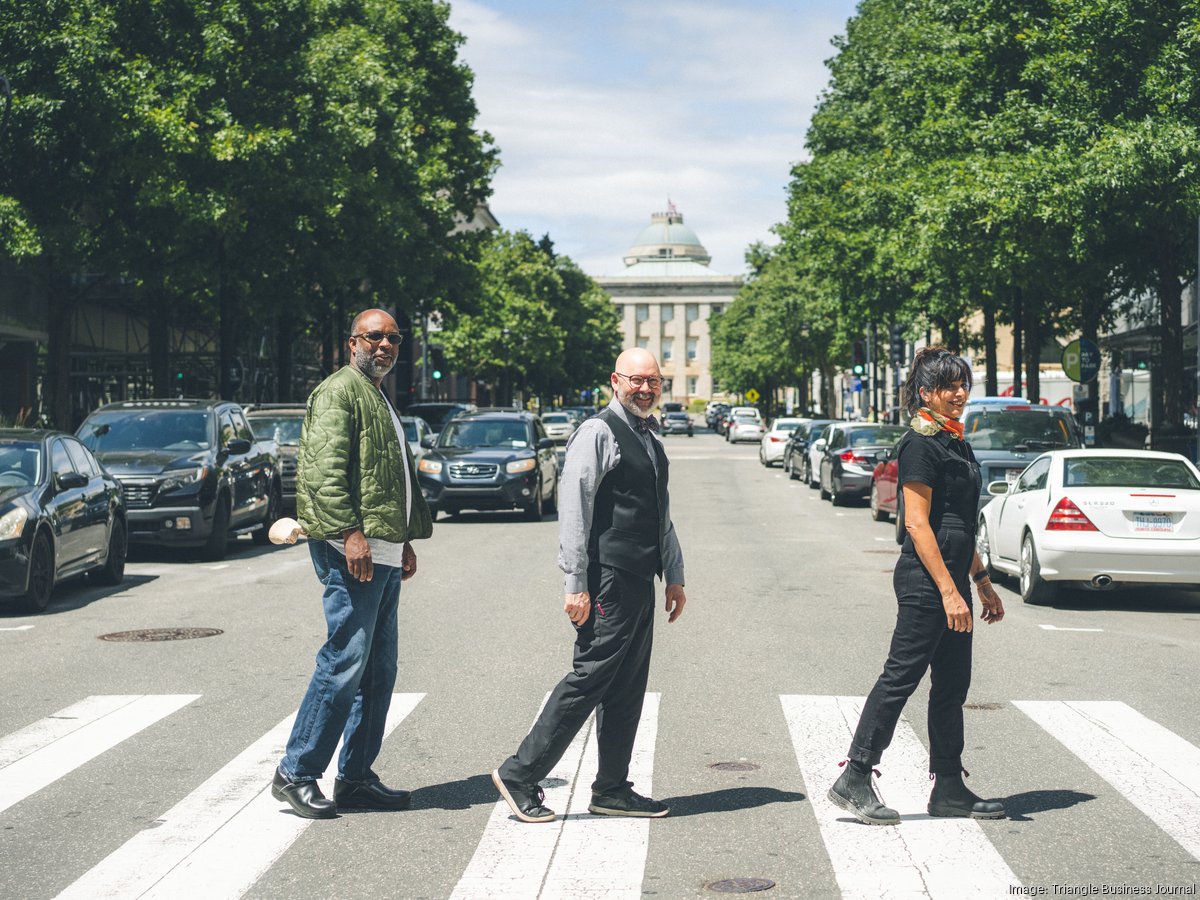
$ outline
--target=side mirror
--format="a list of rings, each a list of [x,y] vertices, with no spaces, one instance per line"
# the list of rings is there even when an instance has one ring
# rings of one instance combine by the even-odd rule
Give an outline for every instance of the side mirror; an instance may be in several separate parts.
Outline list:
[[[420,447],[427,449],[431,449],[434,445],[434,435],[431,434],[427,434],[420,439]]]
[[[987,487],[987,494],[994,496],[1000,496],[1009,493],[1009,482],[1002,480],[998,480],[989,483]]]
[[[542,438],[537,441],[537,449],[541,450],[552,449],[555,447],[555,443],[553,439],[549,438]]]
[[[819,439],[812,444],[814,450],[824,450],[827,442],[823,439]]]
[[[84,487],[88,484],[89,478],[82,474],[75,472],[71,472],[63,474],[56,474],[54,478],[55,484],[58,491],[62,491],[76,489]]]
[[[227,448],[230,454],[235,455],[243,455],[250,452],[252,445],[249,440],[242,438],[234,438],[229,441]]]

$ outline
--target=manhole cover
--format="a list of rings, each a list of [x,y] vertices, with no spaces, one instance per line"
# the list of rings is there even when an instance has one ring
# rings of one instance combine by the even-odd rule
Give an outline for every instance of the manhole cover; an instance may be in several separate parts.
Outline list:
[[[212,628],[180,627],[178,628],[162,628],[140,629],[104,634],[98,637],[102,640],[116,642],[156,642],[194,639],[214,636],[222,634],[224,630]]]
[[[760,765],[746,761],[727,761],[709,764],[708,768],[721,771],[750,771],[759,769]]]
[[[981,710],[999,710],[1003,708],[1002,703],[988,702],[984,702],[982,703],[972,703],[964,704],[964,709]]]
[[[775,886],[775,882],[769,879],[754,877],[739,877],[709,882],[704,885],[707,889],[721,893],[748,893],[769,890]]]

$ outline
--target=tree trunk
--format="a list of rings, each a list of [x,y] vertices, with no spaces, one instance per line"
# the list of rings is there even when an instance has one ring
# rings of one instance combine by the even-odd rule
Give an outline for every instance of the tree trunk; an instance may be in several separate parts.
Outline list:
[[[1172,270],[1164,268],[1160,272],[1157,287],[1160,315],[1160,340],[1159,357],[1153,375],[1156,391],[1160,393],[1163,421],[1154,421],[1154,428],[1165,424],[1181,425],[1191,386],[1182,376],[1184,369],[1182,314],[1182,300],[1183,286]]]
[[[1042,340],[1042,329],[1039,315],[1031,314],[1023,315],[1025,326],[1024,356],[1025,360],[1027,389],[1025,395],[1032,404],[1038,404],[1040,400],[1040,363]]]
[[[235,388],[236,333],[236,320],[237,306],[226,268],[226,255],[223,237],[218,244],[217,284],[218,316],[218,357],[219,397],[224,400],[233,400]]]
[[[160,285],[147,289],[146,302],[143,307],[147,315],[147,322],[150,363],[154,397],[170,398],[173,394],[170,374],[170,315],[171,305]]]
[[[292,373],[294,362],[294,321],[290,311],[284,310],[276,319],[275,384],[275,399],[279,402],[294,402]]]
[[[1024,397],[1022,376],[1023,348],[1023,296],[1020,288],[1014,288],[1012,292],[1012,301],[1011,314],[1013,329],[1013,346],[1012,357],[1013,379],[1012,392],[1011,397]]]
[[[994,308],[988,303],[983,310],[984,316],[983,337],[985,356],[985,395],[990,396],[997,396],[998,390],[996,335],[996,316]]]

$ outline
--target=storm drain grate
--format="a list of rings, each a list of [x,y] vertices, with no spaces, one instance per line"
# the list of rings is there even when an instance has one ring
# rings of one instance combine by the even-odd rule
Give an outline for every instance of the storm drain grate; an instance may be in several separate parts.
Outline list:
[[[223,634],[223,630],[212,628],[186,627],[177,627],[173,628],[162,628],[140,629],[103,634],[99,636],[100,640],[116,642],[154,642],[186,640],[209,637]]]
[[[759,769],[760,765],[744,760],[739,761],[730,761],[711,763],[708,767],[715,770],[724,771],[751,771]]]
[[[724,879],[705,883],[704,887],[712,891],[722,893],[748,893],[769,890],[775,886],[775,882],[769,879],[756,877],[735,877],[737,878]]]
[[[1003,704],[992,702],[983,702],[981,703],[972,703],[964,704],[964,709],[979,710],[986,710],[991,711],[1003,709]]]

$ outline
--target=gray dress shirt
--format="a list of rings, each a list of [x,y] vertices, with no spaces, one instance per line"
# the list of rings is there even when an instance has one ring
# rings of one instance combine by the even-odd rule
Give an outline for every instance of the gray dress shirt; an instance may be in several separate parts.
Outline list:
[[[619,445],[609,426],[600,418],[590,418],[579,427],[568,441],[565,461],[560,480],[558,513],[560,547],[558,561],[559,568],[565,573],[565,593],[579,593],[587,590],[588,547],[596,494],[602,480],[620,461]],[[667,526],[661,550],[664,581],[668,584],[685,584],[682,552],[671,520],[669,506],[661,511]],[[662,440],[651,432],[639,433],[635,430],[634,435],[643,443],[658,474],[657,458],[651,442]],[[633,416],[614,398],[608,406],[633,429]]]

